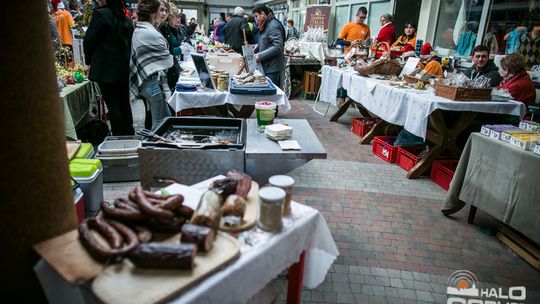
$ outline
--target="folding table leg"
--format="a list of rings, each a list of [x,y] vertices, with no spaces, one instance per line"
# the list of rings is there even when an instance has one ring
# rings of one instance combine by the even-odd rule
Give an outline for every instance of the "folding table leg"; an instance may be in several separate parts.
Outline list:
[[[301,251],[300,258],[298,262],[289,267],[288,276],[287,304],[294,304],[301,303],[301,294],[303,282],[303,278],[305,257],[305,251]]]
[[[326,116],[328,112],[330,105],[329,101],[327,104],[326,110],[325,108],[324,114],[322,111],[318,111],[316,108],[316,104],[320,101],[320,96],[321,90],[323,86],[322,85],[322,81],[321,79],[321,84],[319,87],[319,89],[316,98],[312,107],[313,110],[317,113],[323,116]],[[320,73],[318,76],[319,77],[321,77]]]

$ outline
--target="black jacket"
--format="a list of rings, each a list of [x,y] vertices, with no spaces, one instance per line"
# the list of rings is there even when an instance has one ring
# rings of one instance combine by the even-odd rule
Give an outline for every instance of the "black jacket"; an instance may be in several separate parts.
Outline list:
[[[230,45],[233,50],[239,53],[242,53],[242,47],[244,44],[243,29],[246,33],[246,37],[248,44],[251,40],[251,33],[246,19],[238,15],[234,15],[229,22],[228,22],[224,32],[225,36],[225,43]]]
[[[132,21],[123,15],[120,20],[115,17],[107,5],[94,9],[91,21],[85,36],[83,44],[86,63],[90,65],[89,80],[111,83],[125,84],[129,82],[129,70],[131,47],[131,39],[134,29]]]
[[[499,85],[502,80],[502,76],[500,76],[498,67],[494,64],[493,60],[489,60],[482,70],[478,71],[476,69],[474,66],[466,70],[464,73],[467,76],[472,80],[480,76],[484,76],[488,78],[490,78],[490,85],[491,87],[495,87]]]

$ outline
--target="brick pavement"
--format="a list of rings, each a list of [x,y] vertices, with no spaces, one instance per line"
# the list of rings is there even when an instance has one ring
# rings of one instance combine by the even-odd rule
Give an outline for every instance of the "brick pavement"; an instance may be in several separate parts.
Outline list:
[[[293,110],[288,113],[279,113],[282,118],[307,118],[328,153],[328,159],[313,161],[289,173],[295,178],[294,199],[319,210],[326,219],[339,250],[340,254],[321,285],[312,290],[303,289],[302,303],[446,303],[446,283],[449,276],[455,270],[466,269],[476,273],[482,288],[523,285],[527,288],[527,303],[540,303],[540,274],[486,231],[496,231],[499,222],[479,210],[475,220],[475,226],[466,224],[467,208],[451,217],[445,217],[440,212],[440,205],[446,192],[428,179],[408,180],[403,170],[394,164],[389,164],[372,155],[371,146],[358,144],[359,138],[350,131],[350,120],[358,114],[352,108],[335,124],[311,110],[312,101],[292,100]],[[132,187],[134,183],[105,185],[105,198],[112,198]],[[281,291],[281,303],[286,295],[286,274],[271,282],[275,289]],[[330,114],[337,109],[332,107]]]

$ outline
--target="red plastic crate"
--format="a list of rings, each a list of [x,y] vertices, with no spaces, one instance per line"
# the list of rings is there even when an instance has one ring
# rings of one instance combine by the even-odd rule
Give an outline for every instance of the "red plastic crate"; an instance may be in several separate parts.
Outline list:
[[[458,160],[437,160],[433,162],[431,173],[431,179],[437,184],[446,190],[449,190],[450,183],[454,175],[458,162]]]
[[[357,135],[361,137],[365,136],[380,119],[375,117],[363,117],[361,118],[353,118],[352,121],[351,131]]]
[[[411,170],[421,159],[418,155],[425,150],[425,146],[409,146],[407,147],[398,147],[396,159],[396,163],[402,168],[407,171]]]
[[[397,146],[392,146],[397,137],[395,136],[378,136],[374,137],[372,149],[373,153],[378,156],[382,159],[390,163],[396,163]],[[389,143],[385,142],[389,140]]]

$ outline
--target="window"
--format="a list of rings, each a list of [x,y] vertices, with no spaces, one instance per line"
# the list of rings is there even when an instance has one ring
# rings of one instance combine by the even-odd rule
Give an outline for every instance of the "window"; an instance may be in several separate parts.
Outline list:
[[[349,22],[350,21],[345,18],[342,17],[344,16],[348,16],[348,14],[349,6],[347,5],[345,6],[338,6],[334,9],[336,9],[335,18],[335,38],[337,39],[341,30],[345,24]]]
[[[517,1],[499,0],[493,0],[488,25],[484,36],[483,43],[489,46],[492,54],[507,54],[519,51],[521,44],[521,37],[533,31],[535,25],[540,26],[540,0]],[[526,50],[522,50],[521,54],[526,55]]]
[[[446,56],[452,53],[458,56],[470,56],[473,48],[476,44],[481,17],[484,4],[484,0],[441,0],[434,42],[434,47],[441,55]]]
[[[371,34],[372,37],[376,37],[379,32],[381,26],[380,23],[380,17],[384,14],[392,14],[392,7],[390,2],[375,2],[370,5],[368,12],[368,24],[370,28]]]

